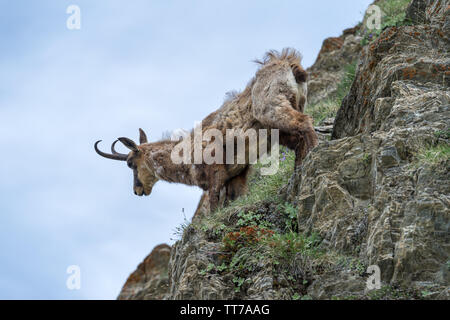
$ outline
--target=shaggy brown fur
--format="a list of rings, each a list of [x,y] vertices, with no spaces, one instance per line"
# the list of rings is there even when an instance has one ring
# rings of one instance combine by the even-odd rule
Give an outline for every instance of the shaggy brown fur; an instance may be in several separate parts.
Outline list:
[[[268,52],[261,61],[256,61],[261,65],[255,76],[241,93],[231,93],[221,107],[202,121],[202,128],[203,132],[211,128],[218,129],[225,135],[226,129],[280,129],[280,143],[295,151],[296,155],[296,165],[300,165],[302,160],[310,150],[317,145],[318,139],[313,127],[312,118],[302,113],[306,104],[307,88],[306,84],[307,74],[301,66],[300,61],[300,56],[294,49],[285,49],[280,53],[273,51]],[[132,151],[128,156],[128,160],[135,173],[135,193],[139,195],[149,195],[154,184],[160,180],[198,186],[208,192],[211,212],[218,207],[221,200],[221,190],[227,200],[231,200],[246,192],[246,182],[249,164],[236,164],[232,165],[220,164],[173,164],[170,155],[177,142],[167,140],[153,143],[144,143],[138,146],[128,146]],[[191,137],[194,141],[192,132]]]

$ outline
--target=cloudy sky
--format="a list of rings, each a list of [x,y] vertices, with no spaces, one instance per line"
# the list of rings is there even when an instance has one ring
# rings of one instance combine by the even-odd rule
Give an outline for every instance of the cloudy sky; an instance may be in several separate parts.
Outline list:
[[[189,128],[220,106],[227,91],[243,88],[257,69],[251,61],[270,49],[294,47],[303,53],[303,66],[308,67],[314,62],[323,40],[330,36],[338,36],[344,28],[353,27],[372,0],[272,1],[266,0],[230,1],[94,0],[49,1],[0,0],[0,146],[2,151],[0,173],[0,299],[115,299],[127,277],[157,243],[173,243],[174,229],[183,222],[182,208],[190,220],[202,192],[197,188],[158,182],[150,197],[140,198],[132,193],[132,173],[124,163],[104,159],[95,154],[92,143],[102,138],[104,150],[119,136],[127,136],[137,140],[139,126],[145,129],[151,141],[159,140],[164,131],[179,128]],[[81,10],[81,30],[70,30],[66,28],[67,6],[77,4]],[[68,290],[66,268],[75,264],[81,269],[81,290]]]

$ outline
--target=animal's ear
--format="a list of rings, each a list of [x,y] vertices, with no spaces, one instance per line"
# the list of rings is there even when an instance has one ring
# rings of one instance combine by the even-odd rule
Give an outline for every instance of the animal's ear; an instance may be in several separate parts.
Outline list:
[[[295,66],[293,69],[293,72],[297,83],[299,83],[299,84],[307,81],[308,76],[307,72],[300,67],[299,66]]]
[[[147,137],[144,131],[142,130],[144,129],[139,128],[139,134],[140,134],[139,138],[140,144],[143,144],[148,142]]]
[[[119,138],[117,139],[124,144],[127,148],[133,151],[138,151],[138,149],[136,143],[132,140],[128,138],[124,137]]]

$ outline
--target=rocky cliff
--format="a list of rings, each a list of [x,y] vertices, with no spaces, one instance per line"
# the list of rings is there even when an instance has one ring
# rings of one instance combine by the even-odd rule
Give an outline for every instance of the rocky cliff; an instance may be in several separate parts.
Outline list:
[[[163,299],[167,292],[169,283],[168,280],[168,265],[170,257],[171,249],[167,244],[162,244],[155,247],[152,251],[129,277],[123,287],[118,297],[119,300],[154,300]]]
[[[340,37],[326,39],[315,64],[310,68],[308,113],[314,116],[322,143],[308,155],[301,168],[293,169],[293,153],[283,150],[279,172],[275,176],[261,177],[255,169],[250,176],[249,194],[214,213],[205,214],[206,209],[201,205],[194,221],[185,227],[182,236],[172,247],[158,246],[130,276],[119,295],[120,299],[450,299],[450,236],[449,231],[450,199],[450,91],[449,87],[450,71],[449,37],[450,31],[450,0],[385,0],[375,2],[385,13],[381,30],[369,31],[364,23],[344,31]],[[367,267],[377,265],[381,272],[381,288],[368,291],[366,284],[368,278]]]

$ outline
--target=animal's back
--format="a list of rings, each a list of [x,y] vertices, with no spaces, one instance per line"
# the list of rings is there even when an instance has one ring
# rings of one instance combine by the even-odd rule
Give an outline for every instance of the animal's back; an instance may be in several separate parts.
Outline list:
[[[202,121],[203,130],[210,128],[215,128],[222,131],[233,128],[246,130],[250,128],[258,129],[263,127],[254,117],[254,107],[255,103],[269,107],[270,105],[263,102],[273,98],[277,95],[284,95],[295,110],[303,112],[304,106],[306,102],[307,89],[306,84],[306,73],[300,64],[300,56],[294,49],[285,49],[280,53],[273,51],[269,51],[262,61],[255,61],[261,65],[255,76],[241,93],[235,93],[230,95],[219,109],[212,113]],[[271,109],[266,111],[271,113]]]
[[[227,129],[236,129],[240,128],[246,130],[254,126],[255,121],[252,115],[251,106],[251,87],[248,86],[242,93],[237,93],[230,96],[226,99],[220,108],[206,117],[202,122],[203,130],[207,130],[209,128],[215,128],[223,132]]]

